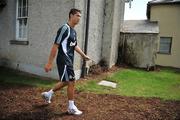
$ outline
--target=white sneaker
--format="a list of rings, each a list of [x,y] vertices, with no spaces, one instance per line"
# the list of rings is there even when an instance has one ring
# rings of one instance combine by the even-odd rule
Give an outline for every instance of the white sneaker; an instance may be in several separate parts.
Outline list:
[[[48,103],[51,103],[51,99],[52,95],[47,92],[42,92],[44,93],[41,93],[42,98]]]
[[[76,106],[73,108],[68,108],[68,114],[77,115],[81,115],[82,113],[82,111],[78,110]]]

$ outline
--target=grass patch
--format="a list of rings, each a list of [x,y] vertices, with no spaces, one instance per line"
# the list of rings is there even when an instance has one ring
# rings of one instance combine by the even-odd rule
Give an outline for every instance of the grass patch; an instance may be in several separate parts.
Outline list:
[[[16,71],[11,69],[0,67],[1,68],[0,71],[0,84],[3,85],[25,85],[39,87],[52,87],[56,82],[53,80],[44,80],[44,79],[39,77],[33,76],[29,74],[24,73]]]
[[[156,97],[161,98],[167,100],[180,100],[180,71],[175,70],[173,69],[166,68],[160,70],[162,71],[158,72],[147,72],[142,70],[136,69],[124,69],[116,72],[106,78],[106,80],[112,81],[117,83],[117,87],[116,89],[97,85],[97,83],[101,80],[88,80],[77,85],[76,87],[78,91],[89,92],[91,92],[101,94],[115,94],[124,96],[128,96],[149,97]],[[3,85],[25,85],[39,87],[44,87],[51,88],[58,81],[52,80],[46,80],[43,78],[34,76],[24,73],[16,71],[11,69],[3,68],[1,66],[0,73],[0,84]]]
[[[124,69],[115,73],[105,79],[117,83],[117,87],[116,89],[105,87],[103,87],[96,84],[100,81],[96,80],[89,80],[85,83],[83,85],[79,85],[78,88],[81,91],[89,92],[93,92],[103,94],[105,93],[110,94],[114,94],[126,96],[130,96],[147,97],[156,97],[161,98],[167,100],[180,100],[180,73],[173,69],[169,69],[165,68],[167,69],[163,69],[159,72],[147,72],[142,70],[136,69]]]

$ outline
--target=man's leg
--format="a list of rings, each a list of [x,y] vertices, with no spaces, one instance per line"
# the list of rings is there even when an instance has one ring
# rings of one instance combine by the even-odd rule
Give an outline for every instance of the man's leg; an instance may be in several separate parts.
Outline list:
[[[53,87],[52,91],[55,92],[61,89],[68,84],[66,83],[68,82],[59,82]]]
[[[61,89],[68,84],[65,82],[59,82],[53,87],[54,88],[48,91],[49,92],[44,92],[41,94],[44,99],[49,103],[51,103],[51,100],[53,93]]]
[[[50,91],[46,92],[44,92],[41,94],[44,99],[49,103],[51,103],[51,98],[54,92],[56,92],[56,91],[61,89],[62,88],[68,84],[66,82],[62,82],[65,80],[64,73],[65,69],[66,71],[66,65],[58,64],[57,63],[58,72],[60,80]]]
[[[74,95],[75,85],[75,81],[69,81],[68,84],[67,90],[67,94],[69,102],[68,111],[69,114],[80,115],[82,114],[82,111],[78,110],[76,106],[74,104]]]
[[[72,100],[73,102],[74,98],[74,93],[75,87],[74,89],[75,85],[75,81],[69,81],[68,83],[67,92],[68,100]]]

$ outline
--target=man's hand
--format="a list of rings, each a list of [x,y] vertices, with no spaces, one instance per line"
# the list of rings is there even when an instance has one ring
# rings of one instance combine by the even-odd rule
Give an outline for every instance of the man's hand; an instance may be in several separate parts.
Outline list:
[[[52,64],[47,63],[44,68],[45,72],[47,72],[51,71],[52,67]]]
[[[77,52],[81,55],[83,59],[87,61],[90,60],[90,57],[86,55],[85,54],[78,45],[76,46],[75,47],[76,52]]]
[[[89,61],[90,59],[90,57],[86,55],[84,55],[83,58],[84,60]]]
[[[51,50],[48,61],[44,68],[45,72],[47,72],[51,71],[52,67],[52,64],[57,52],[58,48],[59,45],[55,44],[54,44],[51,49]]]

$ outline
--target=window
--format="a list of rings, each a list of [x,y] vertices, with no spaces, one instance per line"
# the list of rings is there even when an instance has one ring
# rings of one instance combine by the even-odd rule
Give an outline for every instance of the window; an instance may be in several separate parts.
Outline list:
[[[27,32],[28,28],[27,30],[28,16],[28,0],[17,0],[17,4],[16,17],[16,39],[19,40],[27,40],[27,34],[28,30]]]
[[[160,37],[160,42],[159,53],[168,54],[172,53],[171,52],[171,51],[172,37]]]

